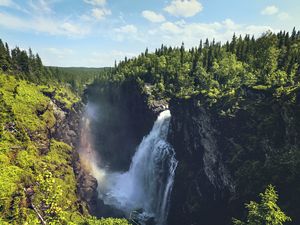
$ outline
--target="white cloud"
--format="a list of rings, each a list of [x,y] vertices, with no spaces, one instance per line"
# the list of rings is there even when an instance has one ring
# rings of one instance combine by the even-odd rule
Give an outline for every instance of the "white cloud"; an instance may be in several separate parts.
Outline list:
[[[84,0],[85,3],[90,4],[96,6],[102,6],[106,4],[106,0]]]
[[[93,10],[92,8],[92,13],[93,17],[97,19],[98,20],[103,20],[106,16],[111,15],[111,11],[109,9],[103,8],[94,8]]]
[[[36,12],[40,14],[47,14],[52,13],[52,10],[50,4],[53,2],[49,1],[41,0],[36,1],[30,0],[29,2],[29,6]]]
[[[29,13],[26,9],[22,8],[16,3],[12,0],[0,0],[0,6],[12,8],[26,13]]]
[[[106,8],[105,6],[106,4],[106,0],[82,0],[86,3],[94,6],[95,7],[91,10],[91,14],[89,15],[85,15],[87,14],[82,15],[81,18],[82,19],[86,21],[92,21],[93,18],[97,20],[101,20],[105,19],[106,16],[111,15],[111,10]]]
[[[227,19],[222,22],[226,29],[227,28],[229,30],[235,30],[240,28],[240,25],[236,24],[235,22],[230,19]]]
[[[272,5],[270,6],[268,6],[263,10],[261,12],[262,15],[267,15],[271,16],[272,15],[276,15],[278,19],[283,21],[288,20],[291,18],[289,14],[287,12],[283,12],[279,10],[276,6]]]
[[[162,23],[160,27],[156,29],[151,30],[147,33],[149,37],[145,37],[150,40],[154,43],[162,42],[167,45],[179,46],[183,41],[187,47],[197,46],[200,40],[201,39],[205,40],[207,38],[211,40],[214,39],[218,41],[226,42],[227,40],[231,40],[233,33],[236,33],[236,35],[243,35],[247,34],[254,35],[258,36],[265,32],[269,30],[274,31],[271,27],[267,26],[262,26],[239,24],[235,23],[232,19],[227,19],[221,22],[207,23],[188,23],[184,21],[168,22]],[[158,38],[158,34],[160,34]]]
[[[289,14],[285,12],[281,12],[278,14],[278,18],[281,20],[289,20],[291,18]]]
[[[154,12],[152,11],[146,10],[142,12],[142,16],[151,22],[157,23],[165,21],[165,17],[162,15]]]
[[[139,30],[135,25],[131,24],[129,24],[113,29],[113,31],[108,35],[114,40],[120,42],[127,40],[128,42],[132,42],[134,43],[137,41],[141,43],[146,43],[145,40],[146,40],[144,36],[146,34],[143,32],[139,32]],[[150,39],[149,41],[151,41]]]
[[[160,29],[167,32],[174,33],[174,34],[179,33],[181,32],[181,28],[179,27],[175,24],[171,22],[167,22],[163,23],[160,27]]]
[[[278,13],[279,11],[279,10],[276,6],[272,5],[270,6],[268,6],[260,12],[262,13],[260,14],[265,15],[273,15]]]
[[[60,35],[74,37],[80,37],[84,36],[90,32],[88,27],[84,26],[80,24],[68,21],[62,21],[57,19],[53,19],[44,17],[38,17],[30,19],[26,19],[0,12],[0,26],[6,27],[6,28],[24,31],[32,31],[50,34],[53,35]]]
[[[116,28],[115,31],[119,33],[137,33],[138,30],[137,29],[134,25],[130,24],[132,25],[126,25],[119,28]]]
[[[64,33],[74,35],[79,35],[79,36],[83,34],[84,30],[82,30],[82,28],[76,25],[69,22],[64,22],[59,28],[59,29],[61,28],[63,32]]]
[[[15,3],[11,0],[0,0],[0,6],[12,7]]]
[[[163,9],[172,15],[180,17],[191,17],[202,11],[203,7],[201,3],[197,0],[172,0],[171,4]]]

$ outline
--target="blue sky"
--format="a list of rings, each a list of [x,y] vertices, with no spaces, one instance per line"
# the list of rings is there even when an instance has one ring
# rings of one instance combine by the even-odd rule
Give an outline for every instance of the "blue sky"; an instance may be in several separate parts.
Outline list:
[[[300,19],[300,0],[0,0],[0,38],[4,41],[8,42],[11,47],[18,46],[23,49],[32,48],[34,52],[38,52],[41,56],[45,65],[62,66],[84,66],[93,67],[112,66],[115,60],[119,61],[125,57],[133,57],[148,48],[151,52],[162,44],[176,46],[184,42],[186,47],[197,46],[200,39],[213,38],[223,42],[231,38],[234,32],[238,34],[253,34],[257,36],[268,30],[275,31],[282,29],[289,31],[298,26]]]

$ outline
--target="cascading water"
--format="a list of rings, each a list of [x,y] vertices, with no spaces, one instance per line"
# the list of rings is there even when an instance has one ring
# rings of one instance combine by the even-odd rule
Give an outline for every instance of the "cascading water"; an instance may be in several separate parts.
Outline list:
[[[167,216],[169,200],[174,178],[174,175],[177,164],[174,150],[166,140],[170,121],[170,111],[167,110],[161,113],[155,123],[149,135],[144,138],[133,157],[129,171],[122,173],[114,173],[107,177],[106,184],[102,186],[99,184],[99,190],[102,198],[106,204],[112,205],[130,215],[132,211],[142,209],[145,217],[154,217],[157,224],[164,224]]]
[[[152,217],[157,225],[164,225],[167,216],[169,205],[170,195],[174,179],[174,175],[177,164],[174,150],[166,140],[171,116],[169,110],[160,113],[151,131],[142,141],[138,147],[130,165],[130,169],[126,172],[109,172],[99,166],[99,162],[95,162],[95,156],[89,157],[91,164],[91,172],[98,181],[98,188],[99,196],[104,203],[122,211],[129,218],[133,218],[133,214],[141,225]],[[82,151],[89,154],[92,149],[90,144],[86,144],[88,151]],[[90,138],[84,140],[92,141]],[[89,129],[84,130],[89,133]]]

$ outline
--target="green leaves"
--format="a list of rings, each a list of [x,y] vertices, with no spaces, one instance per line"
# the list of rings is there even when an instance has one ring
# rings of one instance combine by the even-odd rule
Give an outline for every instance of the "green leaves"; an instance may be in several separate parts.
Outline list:
[[[282,225],[286,222],[292,221],[291,220],[291,218],[285,215],[285,213],[281,210],[277,204],[278,199],[278,195],[276,191],[275,190],[274,186],[270,185],[266,188],[266,189],[264,193],[260,193],[261,202],[259,203],[252,201],[246,205],[248,212],[247,218],[245,222],[243,222],[234,218],[233,220],[233,224],[236,225]]]

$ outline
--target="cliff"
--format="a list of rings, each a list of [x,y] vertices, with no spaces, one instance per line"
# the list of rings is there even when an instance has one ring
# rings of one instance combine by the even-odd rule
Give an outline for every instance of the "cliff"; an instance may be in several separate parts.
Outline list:
[[[136,148],[143,138],[150,130],[160,110],[157,110],[158,106],[153,103],[151,107],[148,103],[148,96],[144,93],[136,82],[130,80],[122,83],[95,83],[87,88],[85,94],[87,104],[94,110],[95,118],[92,119],[91,128],[93,135],[94,145],[97,146],[96,149],[101,157],[102,166],[117,171],[124,171],[128,170],[132,157],[135,152]]]
[[[171,207],[169,215],[169,224],[204,224],[202,225],[222,224],[227,217],[228,213],[226,206],[226,202],[235,189],[231,176],[224,162],[223,150],[218,141],[219,133],[217,129],[215,119],[206,108],[197,106],[197,101],[193,100],[179,100],[177,101],[171,101],[170,108],[172,114],[169,137],[169,140],[175,150],[178,162],[171,200]]]
[[[78,137],[79,123],[82,111],[82,105],[79,98],[66,86],[61,84],[39,85],[23,80],[18,80],[14,76],[10,76],[0,73],[0,80],[0,198],[0,224],[65,224],[69,223],[80,224],[108,223],[128,224],[126,220],[116,219],[98,220],[90,216],[86,202],[95,200],[95,179],[89,176],[80,166],[76,149]]]
[[[293,220],[293,224],[298,224],[300,212],[298,208],[299,184],[296,180],[299,173],[299,150],[300,145],[299,114],[300,110],[298,89],[293,91],[289,95],[277,97],[270,91],[245,89],[243,93],[243,100],[239,102],[239,107],[234,113],[224,114],[224,99],[212,106],[203,103],[203,98],[199,96],[187,100],[175,99],[170,102],[170,109],[172,114],[171,129],[169,136],[169,140],[175,149],[178,163],[171,201],[171,207],[169,215],[169,224],[225,225],[231,224],[231,217],[243,217],[243,204],[251,200],[269,184],[275,185],[279,192],[280,204],[284,210]]]

